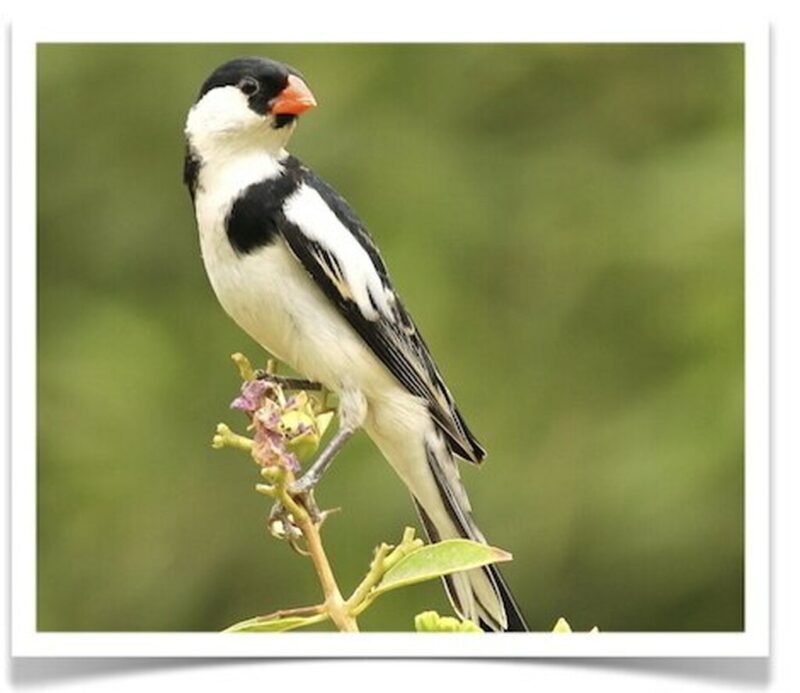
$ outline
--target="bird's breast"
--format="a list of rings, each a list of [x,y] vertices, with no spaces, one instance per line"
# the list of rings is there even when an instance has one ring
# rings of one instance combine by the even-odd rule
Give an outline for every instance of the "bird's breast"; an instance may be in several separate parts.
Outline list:
[[[212,287],[222,307],[239,326],[273,355],[306,377],[321,382],[334,392],[353,387],[368,395],[396,385],[388,372],[313,281],[288,247],[282,236],[278,235],[269,244],[246,254],[237,253],[229,241],[225,229],[225,221],[229,206],[213,206],[198,197],[197,213],[203,262]]]
[[[249,186],[270,180],[277,180],[283,170],[282,163],[255,158],[231,161],[214,166],[203,164],[195,204],[203,262],[212,287],[223,308],[244,331],[276,357],[304,376],[322,383],[337,393],[349,387],[363,392],[367,397],[376,396],[399,387],[398,383],[317,285],[291,251],[281,233],[271,234],[268,242],[243,252],[230,238],[226,226],[234,206]]]

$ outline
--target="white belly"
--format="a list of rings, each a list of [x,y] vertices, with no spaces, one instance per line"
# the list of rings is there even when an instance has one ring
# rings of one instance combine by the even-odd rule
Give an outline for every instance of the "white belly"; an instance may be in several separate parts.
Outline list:
[[[280,237],[274,243],[245,255],[237,255],[229,243],[223,223],[230,206],[219,202],[227,196],[212,197],[200,195],[197,200],[197,217],[203,261],[212,287],[222,307],[244,331],[274,356],[306,378],[321,383],[337,394],[353,393],[366,404],[364,427],[379,446],[400,450],[414,448],[412,456],[393,454],[389,460],[409,485],[422,451],[422,432],[431,429],[430,418],[424,401],[408,392],[391,374],[314,282]]]
[[[212,286],[223,308],[245,332],[274,356],[306,378],[321,383],[337,394],[349,391],[363,394],[367,405],[365,426],[372,437],[407,446],[414,435],[431,426],[425,403],[402,387],[314,283],[280,237],[274,244],[243,256],[236,256],[221,228],[214,233],[204,233],[201,226],[201,245],[204,263]]]
[[[313,282],[280,237],[274,244],[242,256],[235,255],[222,230],[218,233],[200,236],[204,262],[212,286],[222,306],[238,325],[267,350],[306,377],[316,380],[337,391],[345,387],[366,387],[368,383],[352,383],[353,363],[369,363],[375,358],[348,325]],[[376,372],[371,377],[381,377]]]

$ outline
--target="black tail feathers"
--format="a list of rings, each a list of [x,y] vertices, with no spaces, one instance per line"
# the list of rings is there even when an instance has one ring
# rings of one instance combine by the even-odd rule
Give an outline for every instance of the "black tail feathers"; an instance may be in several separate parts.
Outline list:
[[[529,628],[519,607],[499,569],[495,565],[491,564],[482,568],[503,605],[507,622],[505,628],[501,628],[495,620],[485,617],[478,617],[480,627],[487,632],[495,632],[502,630],[509,632],[528,632]],[[435,543],[442,539],[438,531],[417,499],[412,497],[424,530],[430,541]],[[452,576],[443,576],[443,580],[446,592],[450,601],[457,613],[462,614],[466,611],[460,602]],[[461,524],[463,538],[476,539],[470,532]],[[482,610],[482,614],[488,614],[487,610]]]
[[[491,575],[492,580],[496,586],[504,607],[506,613],[507,621],[506,632],[529,632],[529,628],[521,611],[516,601],[500,571],[495,565],[490,565],[486,567]],[[489,624],[481,621],[480,626],[485,631],[491,631],[496,630]]]

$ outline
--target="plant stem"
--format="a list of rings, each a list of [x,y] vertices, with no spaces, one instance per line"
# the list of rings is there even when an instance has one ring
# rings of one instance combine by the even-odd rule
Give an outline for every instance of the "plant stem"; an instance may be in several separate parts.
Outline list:
[[[310,616],[319,615],[325,613],[324,605],[313,605],[315,606],[299,607],[278,610],[263,617],[265,620],[270,619],[278,619],[293,616]]]
[[[347,601],[348,609],[355,611],[366,599],[373,587],[379,583],[385,571],[384,566],[384,560],[393,547],[384,543],[377,550],[374,558],[370,565],[370,569],[365,577]]]
[[[420,539],[415,538],[415,529],[406,526],[403,536],[399,545],[395,546],[388,545],[384,543],[379,546],[371,563],[368,573],[347,601],[348,611],[355,616],[360,615],[373,601],[372,589],[381,581],[385,573],[402,558],[412,551],[421,547],[423,543]]]
[[[347,604],[342,596],[322,544],[318,528],[312,521],[308,513],[301,503],[296,502],[288,492],[287,487],[293,482],[293,474],[287,473],[284,483],[279,484],[279,492],[280,500],[286,509],[290,511],[294,519],[304,536],[308,553],[313,563],[321,584],[325,598],[324,605],[325,610],[340,631],[351,632],[358,632],[358,627],[355,619],[350,613]]]

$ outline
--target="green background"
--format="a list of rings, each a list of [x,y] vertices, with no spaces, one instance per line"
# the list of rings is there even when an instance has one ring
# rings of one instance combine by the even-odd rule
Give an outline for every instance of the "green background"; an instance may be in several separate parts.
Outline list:
[[[241,416],[227,409],[239,386],[228,354],[239,350],[260,361],[263,353],[221,311],[204,275],[189,198],[181,183],[184,116],[208,72],[230,58],[254,53],[289,62],[303,72],[320,105],[302,118],[289,149],[334,185],[358,211],[380,246],[400,294],[413,313],[467,419],[490,455],[482,469],[461,465],[478,521],[490,541],[515,554],[503,570],[534,630],[548,630],[562,614],[578,630],[740,630],[743,626],[743,48],[739,45],[41,45],[38,50],[38,626],[40,630],[219,630],[243,618],[320,599],[311,565],[264,534],[268,500],[253,492],[257,469],[238,453],[210,450],[210,438],[219,420],[242,430]],[[344,508],[325,525],[324,537],[342,588],[349,591],[366,569],[376,543],[395,540],[417,518],[401,483],[362,433],[335,464],[316,495],[323,506]],[[421,609],[449,610],[440,585],[434,582],[390,594],[362,617],[362,629],[407,631]]]

